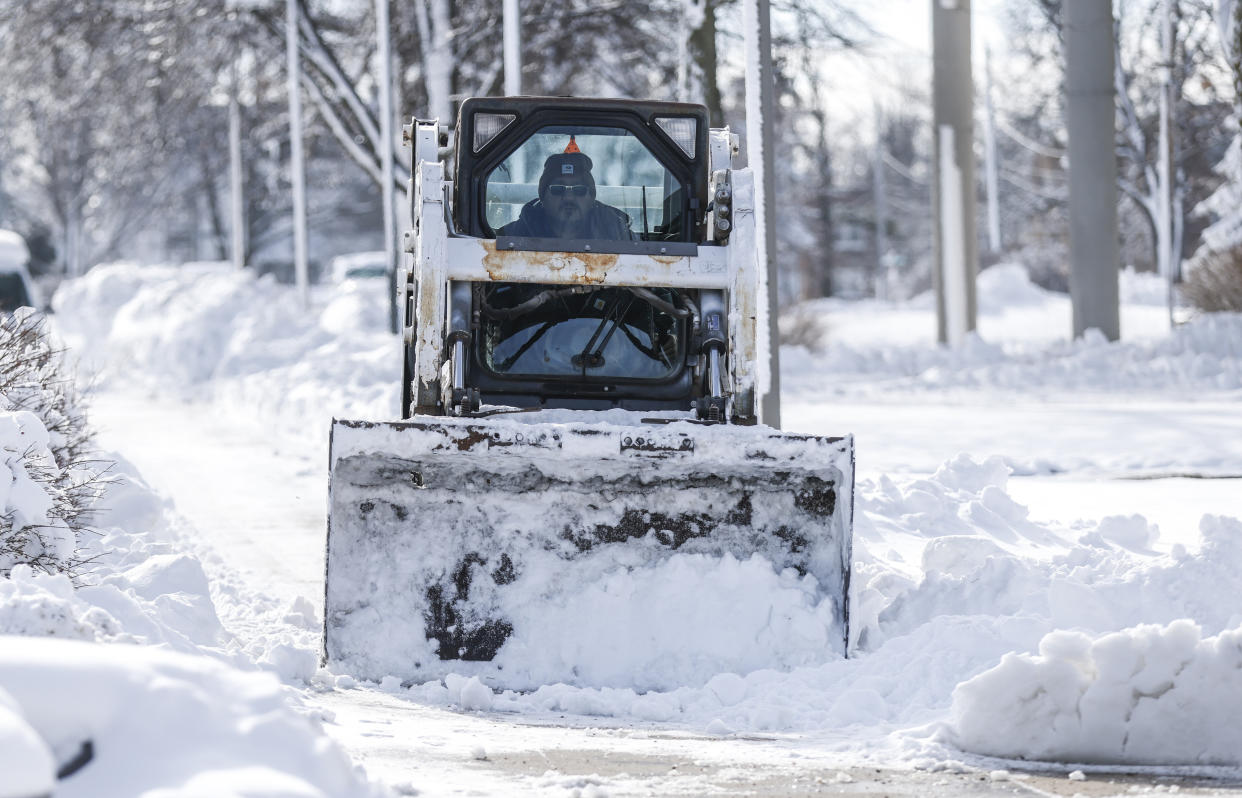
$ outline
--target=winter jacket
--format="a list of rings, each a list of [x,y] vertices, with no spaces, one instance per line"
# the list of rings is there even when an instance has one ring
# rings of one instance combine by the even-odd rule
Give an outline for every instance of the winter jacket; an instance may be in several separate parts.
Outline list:
[[[629,217],[621,210],[594,200],[586,215],[587,231],[583,238],[589,240],[636,240],[630,227]],[[538,198],[524,204],[518,219],[504,226],[497,231],[502,236],[553,238],[557,237],[554,232],[542,203]]]

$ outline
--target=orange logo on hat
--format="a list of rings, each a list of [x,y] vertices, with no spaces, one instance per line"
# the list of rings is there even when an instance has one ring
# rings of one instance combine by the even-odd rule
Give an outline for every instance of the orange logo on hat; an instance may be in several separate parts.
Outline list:
[[[577,145],[576,146],[575,136],[571,134],[570,140],[563,153],[579,153],[581,152]]]

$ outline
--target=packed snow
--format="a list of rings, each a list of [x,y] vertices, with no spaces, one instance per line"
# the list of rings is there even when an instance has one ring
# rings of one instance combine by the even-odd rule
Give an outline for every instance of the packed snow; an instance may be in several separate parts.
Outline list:
[[[761,427],[730,428],[671,423],[657,428],[583,422],[595,414],[562,412],[557,416],[580,419],[574,426],[531,422],[544,414],[523,413],[489,419],[487,442],[472,447],[480,428],[477,419],[444,419],[430,429],[337,423],[332,427],[327,647],[332,663],[372,680],[394,675],[410,682],[442,677],[446,668],[485,677],[491,685],[530,690],[549,683],[659,689],[702,683],[723,670],[814,664],[845,653],[841,603],[849,554],[848,513],[822,485],[851,485],[853,462],[850,440],[783,440]],[[507,639],[491,661],[440,663],[437,648],[470,646],[486,625],[478,619],[502,618],[509,627]],[[459,635],[437,626],[427,593],[434,586],[454,600]],[[595,529],[621,529],[640,512],[648,527],[622,546],[604,544]],[[766,490],[742,491],[734,485],[775,471],[784,476]],[[417,484],[390,475],[413,470],[420,474]],[[710,525],[711,536],[696,536],[689,527]],[[457,573],[470,577],[468,593],[458,587]],[[575,477],[588,470],[593,478],[586,489]],[[410,619],[394,630],[391,617]],[[662,451],[626,448],[628,443]]]
[[[1242,317],[1216,314],[1169,330],[1160,286],[1144,275],[1124,274],[1123,341],[1068,340],[1069,298],[1032,287],[1019,267],[990,268],[981,275],[979,331],[955,350],[933,345],[934,312],[926,295],[904,303],[822,301],[813,307],[825,331],[817,350],[786,346],[781,355],[787,428],[826,434],[855,433],[858,447],[850,655],[790,668],[687,673],[684,683],[656,691],[622,683],[626,661],[606,645],[574,649],[584,668],[609,673],[610,688],[546,684],[527,692],[498,690],[474,673],[406,685],[399,677],[369,681],[318,666],[320,595],[312,589],[288,599],[281,586],[243,580],[208,530],[193,529],[122,457],[98,536],[87,544],[96,559],[80,582],[18,570],[0,585],[0,711],[0,739],[24,746],[17,771],[35,793],[88,735],[96,738],[96,761],[62,783],[57,795],[190,794],[359,795],[375,789],[317,729],[331,714],[314,708],[331,695],[367,691],[419,705],[534,719],[569,714],[725,736],[772,732],[809,738],[847,763],[882,749],[885,760],[933,770],[968,760],[988,770],[1007,765],[978,757],[1137,766],[1242,766],[1237,677],[1242,618],[1232,601],[1242,587],[1242,502],[1235,499],[1242,466]],[[57,327],[107,396],[155,395],[296,449],[309,462],[324,463],[330,417],[392,418],[399,345],[387,332],[383,290],[363,283],[320,288],[302,311],[292,289],[211,264],[153,269],[119,264],[98,267],[58,292]],[[611,573],[596,588],[691,604],[702,600],[701,567],[648,583],[643,573]],[[790,584],[727,562],[757,606],[781,607]],[[120,763],[136,751],[125,738],[146,720],[144,736],[167,766],[131,782]],[[17,430],[31,425],[0,415],[10,484],[21,481]],[[39,497],[9,490],[4,510],[38,515]],[[588,595],[557,610],[584,624],[596,606]],[[204,447],[206,472],[248,468]],[[210,762],[182,755],[206,739],[219,755]],[[61,723],[70,701],[82,701],[81,727]],[[304,546],[322,546],[322,528],[304,530]],[[192,732],[167,730],[197,712]],[[1156,479],[1180,475],[1222,477],[1211,481]],[[1024,502],[1022,495],[1055,497],[1056,504]]]

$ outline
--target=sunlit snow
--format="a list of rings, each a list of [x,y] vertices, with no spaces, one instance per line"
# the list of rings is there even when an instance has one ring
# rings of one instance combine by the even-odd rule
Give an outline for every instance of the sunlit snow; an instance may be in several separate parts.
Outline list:
[[[783,671],[689,672],[675,689],[542,687],[525,693],[498,691],[470,674],[404,687],[399,678],[368,682],[317,667],[322,563],[285,561],[292,577],[226,545],[246,530],[194,526],[193,519],[259,518],[265,504],[323,512],[322,473],[281,474],[282,463],[323,463],[330,417],[389,418],[395,413],[399,344],[386,333],[382,284],[318,289],[310,313],[299,309],[292,289],[217,266],[153,269],[113,264],[64,287],[56,299],[58,328],[88,369],[98,369],[105,442],[127,457],[125,438],[147,440],[119,408],[148,396],[152,413],[179,408],[188,429],[160,432],[208,477],[273,480],[259,493],[220,493],[209,480],[174,498],[185,515],[146,485],[181,485],[171,473],[145,472],[122,461],[98,538],[86,544],[96,559],[80,584],[19,569],[0,586],[0,736],[30,754],[15,760],[24,786],[47,781],[47,751],[60,764],[88,737],[96,742],[96,761],[65,782],[56,795],[209,794],[224,782],[247,795],[358,796],[373,788],[317,726],[343,742],[374,772],[386,767],[347,718],[312,708],[343,694],[536,720],[554,713],[723,736],[769,733],[794,734],[849,764],[881,749],[889,760],[932,769],[975,756],[1139,765],[1242,765],[1236,677],[1242,621],[1233,599],[1242,589],[1242,419],[1242,317],[1202,317],[1170,331],[1159,287],[1125,274],[1122,342],[1068,341],[1069,299],[1031,286],[1018,267],[993,268],[980,275],[980,331],[955,350],[932,345],[934,313],[926,296],[901,304],[826,300],[813,306],[825,332],[819,350],[788,347],[782,353],[785,427],[803,432],[855,433],[858,449],[851,655]],[[702,569],[669,567],[655,586],[643,575],[610,574],[594,589],[632,594],[635,618],[655,616],[661,603],[703,601]],[[604,642],[572,649],[584,666],[623,676],[628,660]],[[9,485],[23,479],[14,457],[29,421],[0,413]],[[738,580],[757,606],[779,606],[790,586],[775,577]],[[258,445],[242,459],[189,428],[234,429]],[[39,514],[39,496],[6,488],[3,512]],[[479,761],[522,743],[515,739],[473,742],[460,755]],[[311,521],[283,546],[321,552],[324,530]],[[141,741],[162,764],[153,771],[128,768]],[[591,593],[554,609],[560,615],[595,612]],[[185,754],[210,739],[211,761]],[[159,458],[135,444],[135,459]],[[721,645],[740,645],[721,629]]]

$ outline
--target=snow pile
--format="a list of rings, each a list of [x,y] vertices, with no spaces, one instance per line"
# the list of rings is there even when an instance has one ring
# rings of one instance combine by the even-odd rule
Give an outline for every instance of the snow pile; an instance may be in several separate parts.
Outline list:
[[[782,352],[782,386],[797,394],[860,395],[881,396],[886,393],[1000,390],[1027,397],[1076,398],[1083,392],[1173,394],[1191,398],[1204,392],[1242,391],[1242,314],[1212,314],[1199,317],[1165,335],[1133,334],[1123,312],[1123,341],[1110,344],[1095,330],[1076,340],[1069,340],[1068,298],[1033,286],[1020,266],[999,265],[981,272],[978,283],[979,330],[957,348],[934,346],[934,306],[929,295],[882,309],[875,301],[848,304],[828,299],[811,304],[811,308],[822,315],[830,343],[821,355],[790,347]],[[1122,287],[1128,310],[1165,317],[1166,287],[1152,276],[1123,272]],[[848,313],[851,333],[839,335]],[[895,318],[906,318],[908,323],[894,324]],[[921,326],[926,332],[910,337]]]
[[[76,587],[67,576],[42,574],[20,564],[0,584],[0,741],[29,740],[28,728],[34,728],[63,765],[87,738],[94,741],[96,760],[58,790],[56,795],[136,795],[160,788],[160,795],[242,794],[260,796],[348,797],[378,794],[276,679],[310,681],[318,667],[309,632],[302,646],[269,646],[258,652],[248,650],[227,631],[217,616],[204,566],[171,524],[168,504],[153,494],[121,460],[98,527],[83,552],[88,562]],[[19,767],[6,769],[0,796],[36,794],[4,791],[12,784],[39,782],[46,769],[37,744]]]
[[[388,333],[387,287],[372,281],[348,281],[342,285],[316,286],[309,310],[302,307],[294,291],[268,277],[256,279],[253,272],[213,262],[173,267],[149,267],[120,263],[97,266],[80,279],[64,284],[54,298],[58,331],[90,368],[99,369],[105,387],[109,380],[144,383],[194,399],[210,399],[283,425],[286,432],[324,438],[332,414],[374,418],[395,418],[400,355],[398,338]]]
[[[658,428],[532,423],[533,413],[491,420],[487,445],[478,445],[478,421],[445,419],[432,428],[334,426],[327,610],[331,659],[354,675],[378,680],[386,675],[425,680],[449,667],[488,676],[488,682],[527,690],[556,681],[593,686],[629,686],[642,690],[701,684],[722,670],[786,669],[837,658],[844,653],[841,601],[849,549],[837,496],[853,482],[850,442],[790,442],[761,427],[730,428],[671,423]],[[470,662],[441,663],[435,651],[462,650]],[[419,473],[418,483],[392,477],[395,468]],[[631,441],[663,452],[628,451]],[[572,478],[584,470],[593,476],[587,486]],[[765,488],[738,490],[752,479]],[[399,467],[387,453],[401,453]],[[395,629],[391,618],[408,618]]]
[[[982,271],[978,276],[976,286],[977,305],[981,313],[994,313],[1018,307],[1040,306],[1046,303],[1051,292],[1036,285],[1030,281],[1026,267],[1017,263],[998,263]],[[919,304],[930,303],[934,298],[932,294],[927,293],[911,301]]]
[[[763,668],[819,663],[841,647],[834,602],[821,596],[814,577],[799,577],[791,568],[778,575],[769,561],[756,555],[741,562],[727,553],[722,557],[677,554],[653,567],[634,569],[612,568],[594,582],[566,592],[551,606],[536,601],[522,616],[521,637],[503,649],[496,664],[536,674],[535,685],[552,681],[537,674],[565,673],[569,665],[576,680],[584,684],[630,685],[641,691],[703,684],[727,666],[747,673]]]
[[[1111,516],[1070,529],[1037,524],[1006,492],[1007,470],[997,457],[979,463],[962,456],[929,478],[862,480],[858,487],[852,626],[857,639],[850,658],[780,671],[767,669],[719,673],[659,692],[630,687],[588,688],[552,683],[528,693],[487,689],[490,679],[456,674],[400,690],[421,702],[504,713],[568,713],[680,724],[708,733],[841,732],[862,727],[896,732],[942,721],[953,705],[955,689],[1015,651],[1026,657],[1055,629],[1075,629],[1087,635],[1117,634],[1141,624],[1171,624],[1182,619],[1216,635],[1242,624],[1242,613],[1222,597],[1242,592],[1242,521],[1208,516],[1201,524],[1201,544],[1192,551],[1180,545],[1163,554],[1154,549],[1160,533],[1140,516]],[[694,604],[703,600],[696,579],[670,576],[657,591],[660,603]],[[907,756],[947,756],[918,735],[898,735],[896,743]],[[615,574],[607,587],[645,596],[640,575]],[[1040,682],[1012,669],[1005,676],[1016,694],[1037,693]],[[937,743],[1014,757],[1021,748],[1005,753],[975,745],[975,737],[960,734]],[[699,632],[733,646],[730,622],[717,619]],[[1212,725],[1187,729],[1186,746],[1211,746]],[[582,613],[562,621],[575,624],[596,617],[590,599],[557,611]],[[754,583],[746,595],[757,607],[778,607],[771,592]],[[1232,682],[1199,684],[1205,702],[1217,690],[1228,704]],[[998,710],[976,724],[980,734],[1009,722]],[[577,651],[584,668],[609,662],[593,651]],[[1084,761],[1073,753],[1076,738],[1064,737],[1062,759]],[[628,663],[632,653],[608,651],[609,656]],[[548,640],[548,646],[573,646],[576,641]]]
[[[98,514],[99,526],[80,543],[77,587],[67,575],[39,573],[7,550],[1,563],[9,578],[0,579],[0,774],[0,796],[22,798],[47,793],[54,769],[74,757],[85,741],[94,746],[95,759],[56,795],[138,795],[154,789],[167,796],[220,795],[349,797],[376,794],[339,748],[294,707],[274,675],[234,670],[233,666],[254,671],[256,666],[222,625],[216,613],[203,564],[169,528],[168,509],[121,460],[111,478],[106,508]],[[60,561],[74,554],[73,533],[49,514],[52,498],[27,468],[56,469],[45,428],[32,413],[0,413],[0,507],[14,531],[0,536],[0,543],[15,544],[15,535],[31,528]],[[317,670],[317,658],[311,648],[296,648],[262,664],[269,670],[310,680]]]
[[[1119,296],[1122,306],[1146,306],[1156,308],[1167,313],[1169,297],[1167,279],[1154,272],[1139,272],[1129,266],[1122,269],[1119,281]]]
[[[1144,625],[1095,638],[1076,631],[1056,631],[1042,638],[1038,655],[1006,654],[999,665],[961,684],[954,692],[951,720],[945,736],[961,747],[994,756],[1094,763],[1217,765],[1242,765],[1242,729],[1236,721],[1242,710],[1242,626],[1205,639],[1197,625],[1184,619],[1164,626]]]
[[[290,708],[282,684],[271,674],[240,672],[210,658],[177,654],[146,646],[102,645],[44,638],[0,644],[0,687],[12,702],[0,698],[0,714],[6,702],[45,743],[63,765],[90,744],[91,760],[55,792],[59,796],[178,796],[229,795],[346,798],[380,794],[364,784],[341,749],[321,734],[314,721]],[[46,779],[46,759],[35,758],[5,773],[6,781]],[[6,791],[0,794],[19,796],[23,793]]]
[[[0,789],[0,796],[7,798],[26,798],[53,794],[57,768],[52,753],[47,744],[22,716],[20,705],[5,691],[0,688],[0,773],[5,774],[5,783]]]
[[[50,438],[47,430],[37,416],[29,411],[0,412],[0,573],[8,572],[16,563],[47,561],[64,567],[73,558],[75,542],[73,534],[64,521],[52,515],[54,501],[46,479],[37,479],[32,469],[48,474],[57,474],[57,465],[49,448]]]

